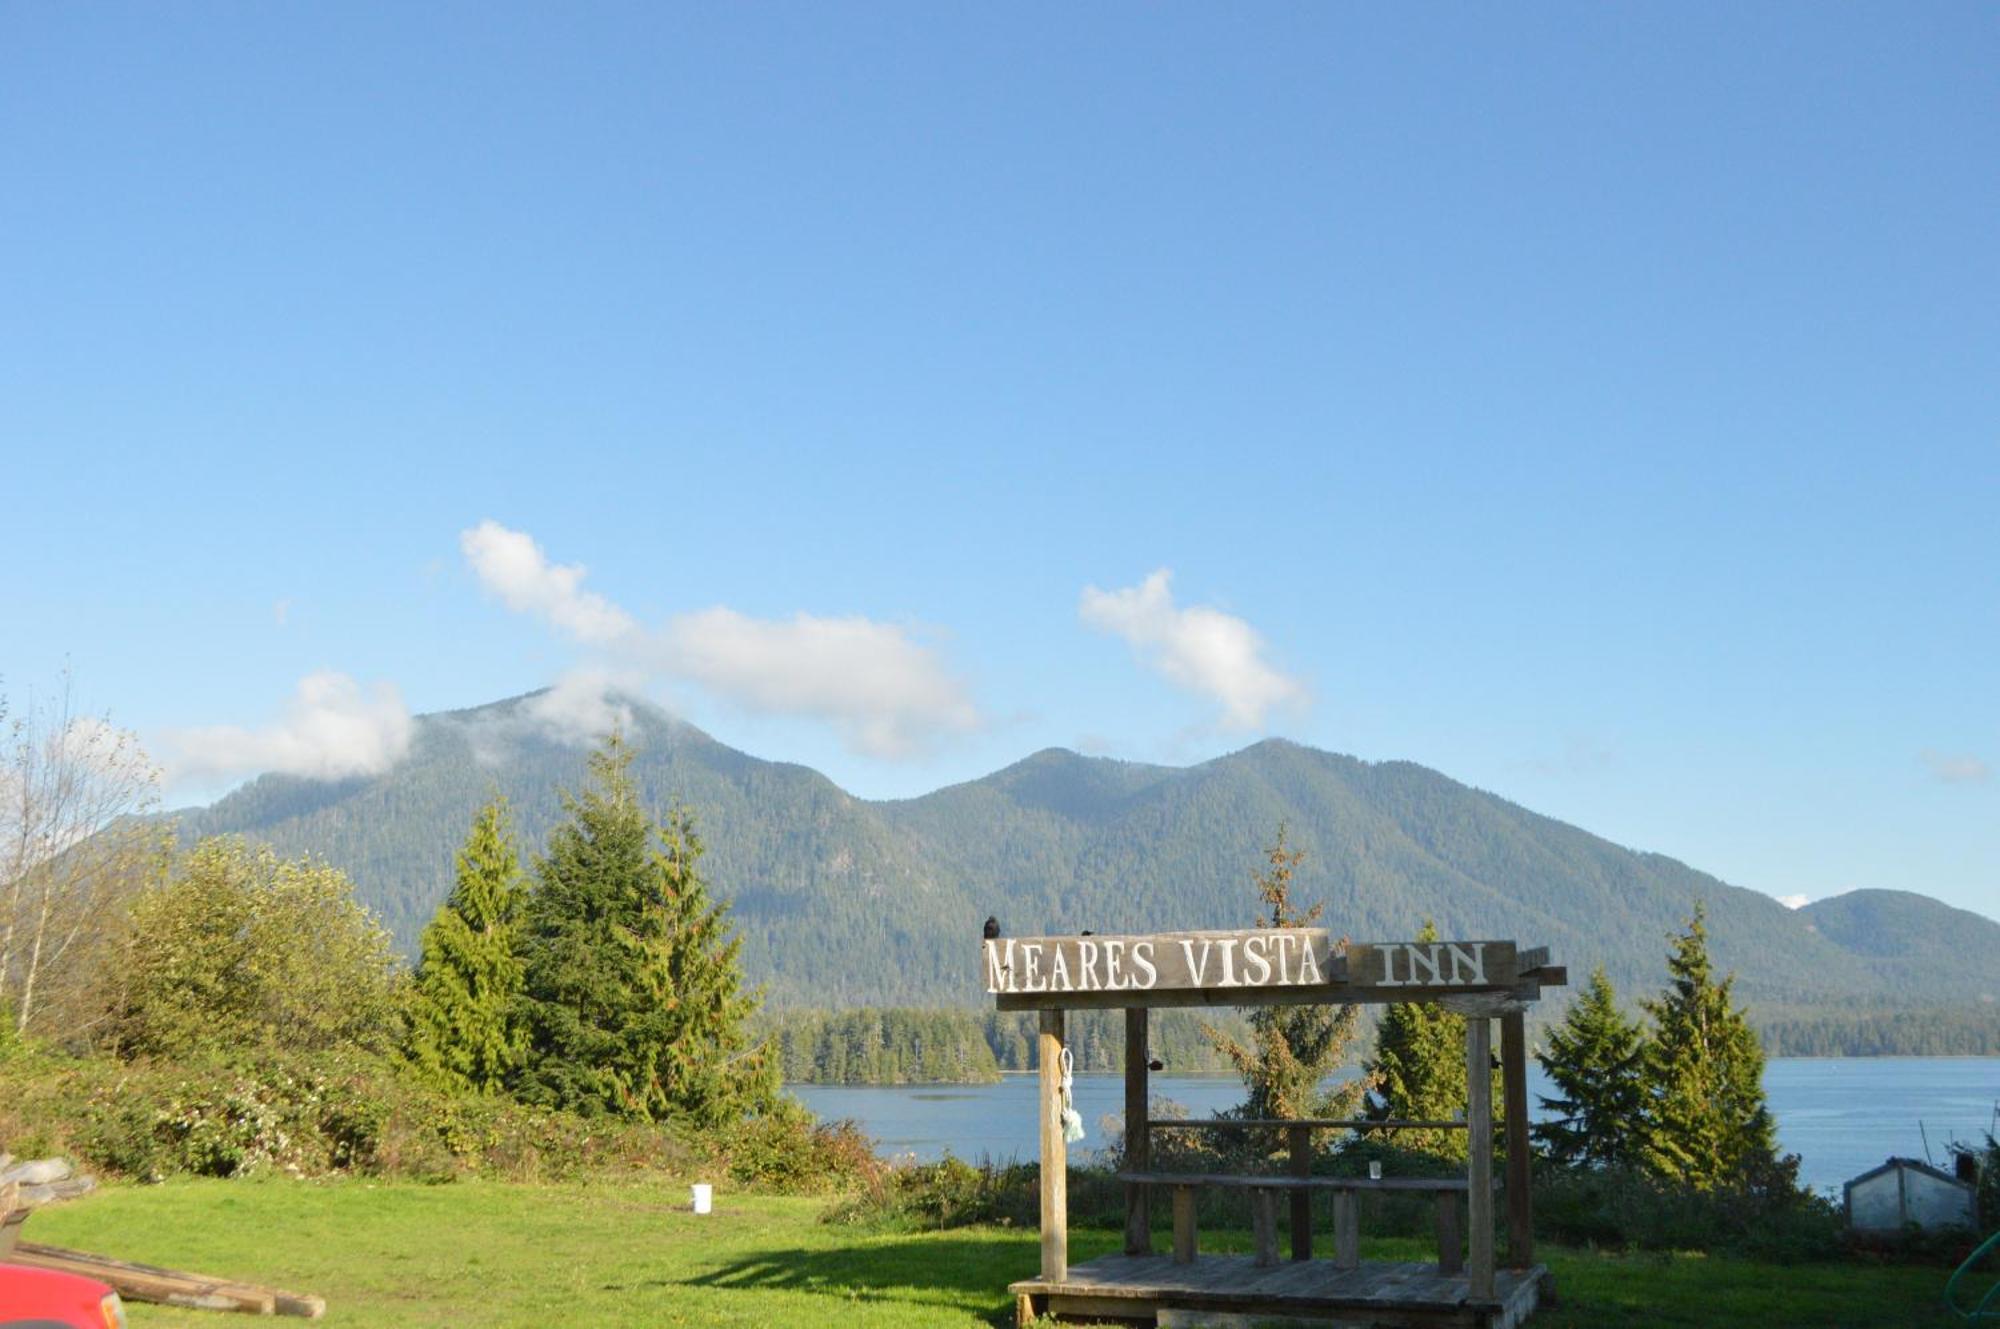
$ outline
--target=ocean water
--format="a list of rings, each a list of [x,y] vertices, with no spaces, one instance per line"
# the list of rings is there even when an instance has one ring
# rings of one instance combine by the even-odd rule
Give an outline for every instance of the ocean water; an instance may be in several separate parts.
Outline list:
[[[1767,1063],[1765,1086],[1784,1150],[1801,1155],[1801,1180],[1815,1189],[1837,1189],[1841,1183],[1894,1155],[1930,1159],[1947,1167],[1946,1143],[1981,1140],[1988,1129],[2000,1134],[2000,1057],[1992,1058],[1928,1058],[1774,1059]],[[1014,1074],[991,1086],[792,1086],[790,1091],[824,1119],[852,1118],[889,1154],[933,1160],[948,1152],[964,1159],[1035,1158],[1037,1149],[1036,1078],[1033,1074]],[[1183,1105],[1191,1116],[1202,1117],[1241,1101],[1241,1084],[1234,1076],[1153,1076],[1152,1093]],[[1110,1075],[1077,1076],[1072,1095],[1088,1131],[1079,1149],[1089,1149],[1107,1138],[1107,1118],[1123,1115],[1123,1079]],[[1538,1068],[1530,1068],[1531,1105],[1550,1089]]]

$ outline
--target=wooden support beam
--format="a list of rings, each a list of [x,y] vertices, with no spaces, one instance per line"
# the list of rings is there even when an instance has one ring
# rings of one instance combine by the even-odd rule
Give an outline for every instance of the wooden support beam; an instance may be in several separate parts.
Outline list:
[[[1125,1167],[1131,1171],[1145,1171],[1150,1169],[1149,1072],[1148,1010],[1144,1008],[1128,1008],[1125,1012]],[[1126,1219],[1125,1254],[1139,1256],[1151,1254],[1150,1188],[1140,1184],[1127,1184],[1125,1189]]]
[[[1064,1045],[1064,1011],[1044,1009],[1041,1013],[1038,1051],[1040,1122],[1040,1222],[1041,1276],[1048,1281],[1063,1281],[1067,1275],[1067,1210],[1066,1197],[1067,1147],[1061,1124],[1061,1055]]]
[[[317,1318],[326,1311],[323,1299],[240,1282],[139,1264],[57,1247],[21,1241],[9,1255],[9,1262],[80,1275],[110,1285],[125,1299],[187,1308]]]
[[[1290,1197],[1290,1254],[1293,1261],[1306,1261],[1311,1259],[1311,1196],[1307,1190],[1294,1190]],[[1311,1177],[1312,1160],[1310,1127],[1293,1124],[1286,1129],[1291,1175],[1300,1178]]]
[[[1534,1263],[1532,1220],[1532,1187],[1524,1017],[1517,1013],[1501,1017],[1505,1166],[1505,1202],[1507,1214],[1507,1263],[1510,1268],[1529,1269]]]
[[[1173,1262],[1177,1264],[1193,1264],[1197,1251],[1197,1239],[1194,1189],[1190,1186],[1174,1186],[1172,1199],[1173,1221]]]
[[[1357,1193],[1351,1190],[1335,1191],[1333,1199],[1334,1245],[1333,1263],[1337,1269],[1356,1269],[1359,1265],[1359,1226]]]
[[[1463,1237],[1459,1196],[1453,1192],[1442,1192],[1437,1197],[1436,1227],[1439,1256],[1439,1272],[1444,1275],[1455,1275],[1464,1269]]]
[[[1489,1301],[1495,1296],[1495,1273],[1493,1241],[1491,1055],[1490,1020],[1474,1015],[1466,1021],[1466,1059],[1468,1082],[1468,1235],[1471,1297]]]
[[[1254,1264],[1259,1268],[1274,1267],[1278,1262],[1276,1235],[1276,1195],[1273,1189],[1260,1187],[1250,1190],[1251,1200],[1254,1253]]]

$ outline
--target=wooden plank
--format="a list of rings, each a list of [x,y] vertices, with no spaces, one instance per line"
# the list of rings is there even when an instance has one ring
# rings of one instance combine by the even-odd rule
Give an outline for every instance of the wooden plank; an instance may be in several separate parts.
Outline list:
[[[1280,1190],[1374,1191],[1411,1192],[1465,1191],[1469,1182],[1463,1177],[1402,1177],[1374,1179],[1366,1177],[1267,1175],[1155,1172],[1121,1172],[1114,1175],[1120,1181],[1150,1185],[1201,1186],[1229,1189],[1265,1187]]]
[[[1197,1252],[1197,1241],[1194,1192],[1191,1186],[1181,1185],[1174,1188],[1172,1201],[1173,1217],[1173,1262],[1182,1265],[1193,1265]]]
[[[1142,1172],[1150,1166],[1149,1069],[1148,1011],[1142,1007],[1125,1010],[1125,1160],[1128,1168]],[[1144,1184],[1127,1183],[1125,1196],[1126,1210],[1125,1253],[1132,1255],[1151,1254],[1150,1190]]]
[[[1455,1275],[1463,1271],[1463,1238],[1459,1195],[1452,1193],[1441,1193],[1437,1196],[1436,1229],[1439,1252],[1438,1268],[1441,1275]]]
[[[1422,1120],[1418,1119],[1375,1119],[1365,1118],[1323,1119],[1319,1118],[1287,1119],[1208,1118],[1204,1119],[1154,1119],[1148,1123],[1154,1129],[1271,1129],[1301,1126],[1315,1129],[1364,1128],[1397,1129],[1401,1128],[1465,1129],[1467,1123],[1462,1119]]]
[[[1501,1057],[1503,1074],[1507,1244],[1508,1266],[1522,1270],[1534,1264],[1532,1220],[1532,1156],[1530,1144],[1524,1016],[1512,1013],[1501,1018]]]
[[[1130,1008],[1216,1008],[1277,1006],[1297,1004],[1377,1004],[1439,1000],[1456,989],[1399,986],[1386,988],[1376,985],[1335,984],[1315,987],[1213,988],[1204,989],[1067,992],[1004,992],[994,995],[995,1008],[1006,1013],[1056,1008],[1071,1010],[1110,1010]],[[1525,981],[1505,991],[1526,1003],[1535,1000],[1539,992],[1538,984],[1560,985],[1562,970],[1554,982],[1545,976],[1553,971],[1544,968],[1533,983]]]
[[[1311,1192],[1298,1188],[1290,1194],[1290,1255],[1294,1261],[1306,1261],[1311,1259]],[[1310,1178],[1312,1165],[1311,1130],[1303,1125],[1291,1125],[1286,1131],[1291,1173],[1296,1178]]]
[[[1258,1187],[1250,1192],[1252,1214],[1254,1262],[1258,1267],[1271,1267],[1278,1263],[1275,1210],[1276,1193],[1272,1188]]]
[[[1494,1295],[1494,1260],[1493,1239],[1490,1022],[1482,1018],[1467,1019],[1466,1051],[1468,1083],[1469,1160],[1468,1169],[1468,1233],[1471,1296],[1489,1301]]]
[[[1359,1229],[1357,1196],[1352,1190],[1335,1192],[1333,1203],[1334,1249],[1333,1263],[1337,1269],[1353,1269],[1359,1266]]]
[[[317,1318],[325,1313],[324,1299],[235,1281],[118,1260],[63,1248],[21,1241],[8,1258],[14,1263],[76,1274],[107,1283],[126,1299],[187,1308]]]
[[[1066,1148],[1060,1117],[1061,1055],[1064,1045],[1064,1013],[1059,1010],[1046,1010],[1041,1013],[1038,1053],[1040,1078],[1040,1223],[1041,1272],[1044,1279],[1061,1280],[1067,1271]]]

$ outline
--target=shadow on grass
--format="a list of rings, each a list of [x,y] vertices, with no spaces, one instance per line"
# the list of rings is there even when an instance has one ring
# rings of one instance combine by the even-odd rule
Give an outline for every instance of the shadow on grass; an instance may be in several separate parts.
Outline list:
[[[842,1301],[864,1301],[948,1308],[1000,1325],[1014,1323],[1013,1301],[1007,1290],[1009,1282],[1034,1275],[1039,1259],[1038,1237],[1031,1230],[1023,1235],[996,1233],[954,1235],[926,1234],[860,1236],[850,1245],[832,1249],[777,1249],[752,1253],[695,1276],[619,1287],[681,1285],[740,1290],[763,1289],[821,1295]]]

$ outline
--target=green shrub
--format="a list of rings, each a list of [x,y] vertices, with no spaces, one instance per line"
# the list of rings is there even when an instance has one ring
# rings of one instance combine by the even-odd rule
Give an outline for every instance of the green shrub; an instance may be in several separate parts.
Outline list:
[[[1724,1251],[1779,1263],[1836,1257],[1842,1249],[1841,1215],[1831,1201],[1804,1191],[1779,1192],[1753,1187],[1697,1189],[1626,1169],[1572,1170],[1544,1167],[1538,1170],[1534,1192],[1536,1232],[1565,1244],[1619,1249]]]

